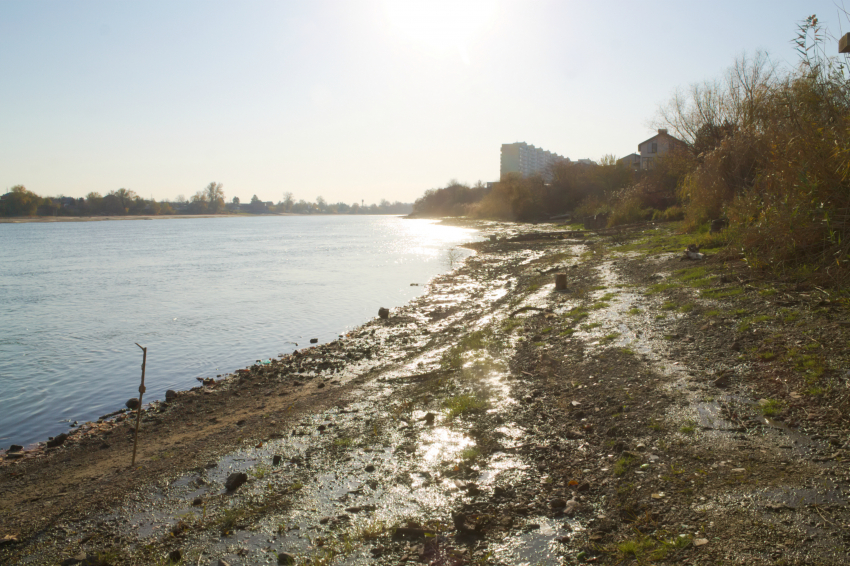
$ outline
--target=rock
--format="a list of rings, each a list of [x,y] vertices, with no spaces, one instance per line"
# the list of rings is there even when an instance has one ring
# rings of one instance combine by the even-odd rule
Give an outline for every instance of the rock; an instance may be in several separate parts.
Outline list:
[[[693,544],[693,545],[697,547],[702,546],[708,543],[708,539],[702,538],[697,538],[699,539],[694,539]]]
[[[169,561],[173,563],[177,563],[181,561],[182,557],[182,553],[179,549],[175,549],[168,553],[168,557]]]
[[[567,503],[568,502],[564,499],[560,498],[557,498],[550,501],[549,506],[554,509],[561,509],[566,507]]]
[[[371,464],[370,464],[365,467],[365,471],[370,473],[375,471],[375,466]]]
[[[7,452],[11,453],[14,452],[20,452],[23,450],[23,446],[19,445],[16,445],[12,444],[8,450]]]
[[[321,382],[317,384],[317,388],[323,388],[325,387],[325,383]]]
[[[216,562],[216,566],[231,566],[230,563],[229,563],[223,559],[219,559],[217,563]]]
[[[589,491],[591,486],[590,487],[590,483],[585,481],[580,484],[576,487],[576,491],[578,492],[582,492]]]
[[[308,341],[312,344],[314,344],[318,343],[318,338],[312,338]]]
[[[197,497],[193,499],[192,505],[195,506],[199,506],[203,505],[203,500],[201,497]]]
[[[237,489],[242,485],[247,482],[248,477],[246,473],[242,472],[234,472],[229,475],[225,483],[225,486],[228,491],[233,491]]]
[[[69,435],[62,433],[51,439],[47,441],[47,447],[51,448],[52,447],[57,447],[62,445],[67,439]]]
[[[730,473],[737,474],[742,474],[746,473],[746,469],[744,468],[734,468],[730,470]]]
[[[726,373],[715,379],[713,383],[716,387],[720,388],[724,388],[730,386],[730,374]]]
[[[433,424],[436,416],[434,413],[428,412],[422,419],[427,423],[425,424],[431,425]]]
[[[646,449],[646,445],[642,442],[641,442],[637,444],[635,448],[638,451],[643,451]]]
[[[139,406],[139,402],[138,398],[130,398],[132,399],[128,399],[125,403],[125,406],[131,410],[136,410]]]
[[[277,561],[278,565],[292,565],[296,564],[296,560],[294,556],[290,554],[284,552],[280,552],[277,556]]]
[[[166,402],[170,402],[176,399],[177,397],[177,392],[173,390],[169,389],[170,390],[167,390],[165,394],[165,398]]]
[[[277,454],[273,456],[272,465],[276,466],[280,464],[282,460],[282,456],[278,454]]]
[[[380,318],[383,319],[388,319],[389,317],[389,313],[390,313],[389,309],[382,307],[380,307],[378,313]]]
[[[564,514],[570,516],[574,515],[580,508],[580,503],[574,499],[570,499],[572,500],[567,501],[563,511]]]

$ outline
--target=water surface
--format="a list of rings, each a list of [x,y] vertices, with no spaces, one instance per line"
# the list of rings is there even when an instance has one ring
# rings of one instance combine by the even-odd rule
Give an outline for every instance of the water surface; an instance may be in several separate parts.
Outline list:
[[[379,307],[398,307],[422,292],[429,278],[448,269],[448,249],[477,238],[472,230],[436,225],[431,221],[382,216],[291,216],[275,217],[173,219],[99,222],[0,224],[0,446],[31,443],[68,430],[68,422],[90,420],[123,406],[124,401],[137,395],[142,354],[135,342],[148,348],[145,401],[164,397],[166,389],[184,389],[197,385],[196,377],[213,377],[307,344],[312,337],[324,343],[375,316]]]

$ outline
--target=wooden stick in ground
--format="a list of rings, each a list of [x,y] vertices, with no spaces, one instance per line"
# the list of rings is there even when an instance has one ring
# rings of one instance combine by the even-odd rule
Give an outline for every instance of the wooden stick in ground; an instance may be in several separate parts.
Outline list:
[[[146,348],[141,346],[137,342],[136,344],[143,352],[143,361],[142,366],[141,383],[139,389],[139,395],[137,411],[137,420],[135,428],[133,453],[131,467],[135,464],[135,461],[137,449],[138,433],[140,422],[142,406],[142,400],[145,389],[144,381],[145,377],[146,355]]]

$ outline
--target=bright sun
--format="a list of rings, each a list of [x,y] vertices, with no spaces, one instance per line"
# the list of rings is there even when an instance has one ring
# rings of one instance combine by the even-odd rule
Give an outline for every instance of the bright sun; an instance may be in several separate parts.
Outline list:
[[[459,53],[464,62],[469,63],[467,46],[494,24],[497,10],[497,2],[490,0],[383,0],[388,23],[395,32],[414,45],[433,54],[445,55]]]

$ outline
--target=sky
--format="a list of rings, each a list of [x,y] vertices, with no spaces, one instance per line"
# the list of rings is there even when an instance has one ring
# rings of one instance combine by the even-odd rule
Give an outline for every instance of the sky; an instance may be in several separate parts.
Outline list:
[[[298,199],[352,202],[413,201],[427,189],[445,186],[452,179],[470,183],[498,180],[501,144],[523,141],[574,159],[627,155],[652,134],[657,110],[679,87],[720,76],[738,55],[766,49],[775,63],[791,67],[799,61],[792,44],[798,22],[814,13],[835,37],[850,29],[850,22],[833,0],[684,2],[680,1],[452,0],[157,1],[129,2],[6,0],[0,3],[0,192],[20,183],[40,195],[81,197],[94,190],[102,194],[123,187],[157,200],[189,197],[212,181],[222,183],[226,198],[279,201],[289,191]],[[837,52],[837,41],[828,41],[828,51]]]

